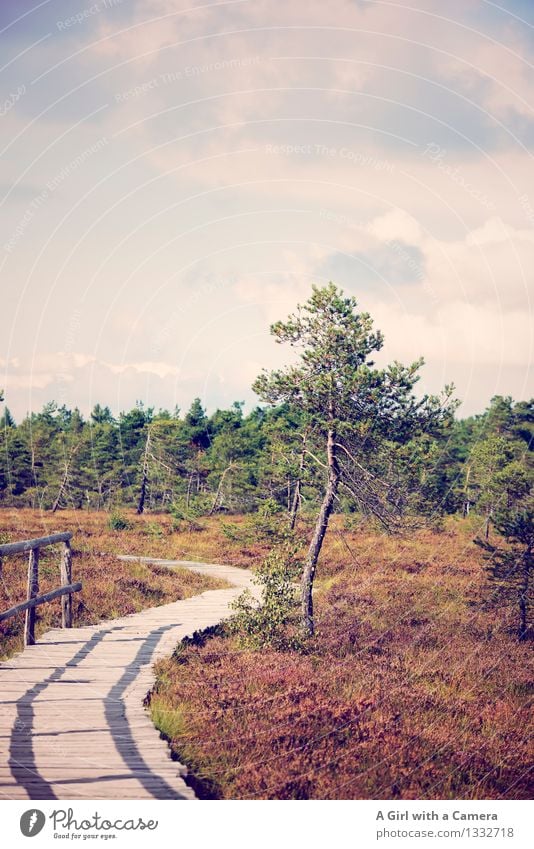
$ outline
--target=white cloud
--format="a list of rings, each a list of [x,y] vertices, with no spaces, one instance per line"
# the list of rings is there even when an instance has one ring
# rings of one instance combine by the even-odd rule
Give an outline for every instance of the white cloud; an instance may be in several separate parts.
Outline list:
[[[31,389],[44,389],[52,385],[57,377],[57,375],[45,372],[18,373],[14,374],[11,372],[6,375],[5,382],[6,400],[9,393],[14,390]],[[69,376],[67,379],[72,380]]]
[[[373,235],[380,241],[385,241],[396,240],[415,245],[420,245],[422,241],[422,229],[419,222],[411,215],[403,209],[397,208],[389,211],[371,221],[368,226],[368,232]]]
[[[100,363],[110,370],[114,374],[121,374],[128,371],[133,371],[142,374],[150,374],[162,378],[170,376],[175,376],[180,374],[180,369],[171,364],[163,362],[131,362],[116,364],[105,362]]]

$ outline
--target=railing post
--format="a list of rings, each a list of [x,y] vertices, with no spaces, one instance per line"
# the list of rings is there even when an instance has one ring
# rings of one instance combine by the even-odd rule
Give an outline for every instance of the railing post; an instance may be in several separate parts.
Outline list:
[[[61,574],[61,585],[63,586],[72,584],[72,554],[70,542],[66,540],[64,547],[60,568]],[[72,628],[72,595],[69,593],[61,597],[62,613],[62,628]]]
[[[28,571],[28,584],[27,599],[30,600],[38,596],[39,592],[39,548],[31,550],[29,554]],[[26,646],[35,644],[35,631],[36,611],[35,607],[27,610],[25,617],[24,642]]]

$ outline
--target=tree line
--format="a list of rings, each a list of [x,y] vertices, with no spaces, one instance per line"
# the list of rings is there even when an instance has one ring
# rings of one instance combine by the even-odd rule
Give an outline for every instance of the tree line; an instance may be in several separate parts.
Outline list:
[[[89,417],[52,402],[16,423],[8,408],[0,414],[0,505],[50,510],[59,508],[109,510],[121,505],[143,510],[166,511],[177,503],[190,511],[251,513],[268,497],[287,510],[293,523],[300,507],[313,508],[319,497],[318,474],[324,461],[311,425],[285,402],[272,409],[258,406],[245,416],[241,401],[208,416],[197,398],[186,413],[149,408],[140,403],[115,418],[109,408],[96,404]],[[436,514],[477,511],[489,519],[501,492],[500,473],[512,462],[524,462],[525,451],[532,451],[534,428],[534,404],[496,396],[484,413],[463,419],[451,419],[438,433],[426,431],[399,444],[382,445],[382,455],[373,457],[365,477],[381,468],[388,473],[390,493],[409,510]],[[339,510],[352,511],[358,508],[357,493],[352,504],[348,494],[337,499]]]

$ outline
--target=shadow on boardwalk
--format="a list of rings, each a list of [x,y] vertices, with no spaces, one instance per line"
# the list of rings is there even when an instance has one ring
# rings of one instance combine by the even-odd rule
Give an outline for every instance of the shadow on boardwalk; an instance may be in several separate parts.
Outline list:
[[[226,580],[230,588],[204,592],[199,595],[94,626],[64,631],[57,629],[49,632],[19,655],[0,665],[0,797],[12,799],[195,799],[194,791],[184,781],[185,768],[171,759],[169,748],[153,725],[143,705],[144,698],[154,683],[153,664],[159,658],[170,655],[180,640],[196,631],[215,625],[229,615],[231,603],[246,586],[255,592],[250,572],[232,567],[158,560],[160,564],[185,567]]]
[[[122,627],[104,629],[94,634],[71,659],[66,665],[57,667],[45,680],[27,690],[23,696],[16,701],[17,715],[11,734],[9,764],[14,779],[19,786],[25,789],[30,799],[52,800],[57,798],[52,785],[39,772],[33,748],[35,710],[33,701],[52,683],[60,682],[66,670],[76,668],[112,631],[122,631]],[[150,663],[162,635],[173,626],[167,625],[153,631],[142,643],[133,661],[127,666],[120,678],[103,701],[106,721],[116,748],[129,770],[124,774],[111,774],[104,779],[110,781],[128,778],[133,771],[143,786],[156,798],[168,798],[176,795],[173,789],[162,779],[152,773],[148,765],[144,762],[126,718],[122,731],[114,730],[117,707],[121,705],[124,692],[132,683],[132,678],[138,675],[140,667]],[[84,783],[93,779],[80,778],[60,780],[61,785]],[[23,760],[20,760],[20,751],[24,752]],[[77,733],[73,730],[67,733]]]

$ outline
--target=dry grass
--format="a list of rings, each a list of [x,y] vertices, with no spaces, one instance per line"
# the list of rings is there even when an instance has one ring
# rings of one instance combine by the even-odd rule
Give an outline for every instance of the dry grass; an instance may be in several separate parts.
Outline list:
[[[172,570],[162,566],[123,562],[117,559],[116,554],[129,553],[159,557],[176,558],[179,549],[167,521],[161,536],[155,532],[155,520],[127,515],[133,527],[128,531],[114,532],[107,528],[107,514],[66,511],[53,515],[30,510],[4,509],[0,511],[0,539],[3,543],[36,537],[67,530],[73,531],[73,580],[82,580],[83,590],[73,595],[74,625],[93,624],[198,594],[206,590],[226,586],[223,582],[182,569]],[[27,556],[5,558],[0,586],[0,610],[6,609],[26,599]],[[40,568],[40,592],[59,587],[60,547],[41,549]],[[0,624],[0,659],[4,659],[22,648],[23,614]],[[38,607],[37,635],[60,624],[60,600]]]
[[[239,549],[221,533],[221,520],[215,517],[199,520],[199,530],[189,530],[183,522],[178,528],[169,514],[146,514],[139,516],[132,510],[124,510],[120,512],[133,526],[130,530],[114,531],[108,527],[109,514],[105,512],[64,510],[54,514],[27,509],[11,508],[0,508],[0,536],[3,542],[13,541],[68,530],[74,532],[74,542],[78,551],[91,553],[126,554],[203,562],[219,562],[231,565],[247,566],[252,564],[268,549],[264,546],[253,546]],[[232,517],[232,523],[241,524],[246,521],[243,517]]]
[[[173,749],[201,781],[206,795],[223,798],[354,798],[450,799],[529,798],[532,791],[531,705],[532,679],[529,675],[530,647],[518,644],[512,630],[512,612],[480,604],[487,592],[479,551],[471,542],[474,530],[470,523],[450,521],[442,533],[422,531],[400,540],[365,532],[339,534],[339,520],[329,537],[321,566],[317,604],[319,633],[307,655],[239,651],[231,639],[217,637],[202,647],[191,647],[158,666],[159,683],[151,701],[155,723],[171,738]]]

